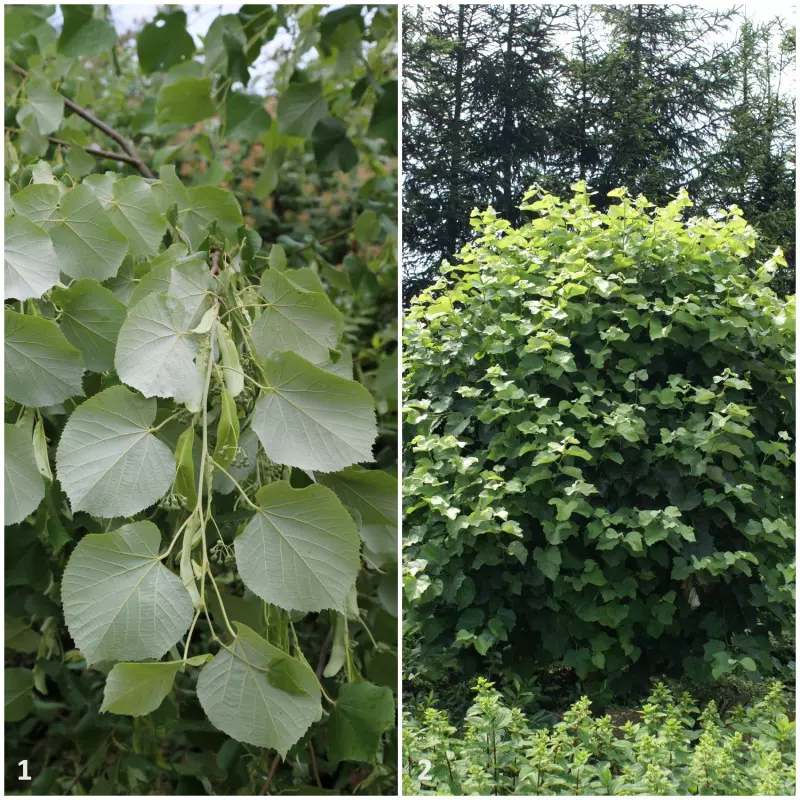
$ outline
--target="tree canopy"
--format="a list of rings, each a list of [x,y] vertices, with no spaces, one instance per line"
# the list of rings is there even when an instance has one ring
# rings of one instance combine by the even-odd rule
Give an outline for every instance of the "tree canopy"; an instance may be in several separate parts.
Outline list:
[[[685,5],[620,5],[404,6],[404,262],[406,302],[434,279],[440,262],[459,250],[471,234],[465,222],[472,207],[490,204],[514,225],[524,216],[516,206],[524,190],[535,182],[562,195],[575,180],[585,180],[602,209],[609,191],[623,185],[655,202],[665,202],[686,187],[700,211],[711,212],[737,203],[760,236],[750,268],[781,245],[789,265],[776,276],[776,287],[785,294],[793,287],[795,101],[792,89],[795,32],[783,18],[757,24],[738,13]]]

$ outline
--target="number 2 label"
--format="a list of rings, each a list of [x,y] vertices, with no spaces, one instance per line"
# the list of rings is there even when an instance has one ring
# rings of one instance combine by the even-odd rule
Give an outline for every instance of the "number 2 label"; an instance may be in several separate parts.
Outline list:
[[[419,774],[418,779],[420,781],[426,781],[430,780],[431,761],[424,759],[420,759],[419,764],[423,766],[422,772]]]

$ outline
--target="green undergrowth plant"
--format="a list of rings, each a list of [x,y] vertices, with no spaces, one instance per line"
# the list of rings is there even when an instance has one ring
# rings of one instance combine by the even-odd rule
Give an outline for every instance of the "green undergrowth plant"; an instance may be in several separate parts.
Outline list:
[[[485,661],[529,674],[564,666],[595,687],[631,685],[658,673],[702,681],[728,674],[755,677],[774,673],[774,658],[794,615],[794,301],[779,299],[769,281],[783,260],[779,251],[753,274],[744,266],[756,237],[735,206],[711,218],[687,218],[691,202],[684,191],[663,209],[614,189],[618,203],[602,214],[592,206],[586,185],[578,183],[568,201],[531,189],[521,207],[534,215],[516,230],[490,210],[472,213],[475,238],[412,305],[405,322],[404,580],[406,646],[412,677],[429,678],[482,672]]]
[[[722,719],[713,700],[701,711],[687,692],[676,697],[664,684],[658,682],[642,707],[628,711],[624,724],[615,724],[611,716],[593,717],[588,697],[576,702],[553,728],[532,727],[517,709],[506,706],[491,682],[479,678],[475,687],[475,702],[467,714],[463,735],[457,735],[446,714],[431,707],[404,714],[404,793],[408,795],[434,794],[475,795],[794,795],[795,782],[795,731],[779,681],[773,683],[763,697],[748,707],[737,706]]]
[[[207,148],[223,147],[235,123],[304,151],[328,110],[322,84],[294,80],[274,118],[257,95],[235,93],[264,44],[299,11],[245,6],[211,24],[202,61],[196,61],[183,12],[164,14],[138,36],[138,68],[160,87],[147,136],[119,108],[108,116],[134,130],[129,139],[72,100],[77,85],[107,111],[114,72],[104,57],[116,42],[112,26],[87,7],[63,7],[63,39],[53,40],[45,9],[6,11],[8,24],[38,23],[35,35],[5,49],[16,123],[6,138],[5,231],[5,419],[6,659],[7,785],[36,793],[209,794],[304,789],[394,791],[396,651],[396,464],[378,434],[393,434],[387,397],[381,393],[382,431],[378,429],[372,370],[355,362],[350,319],[332,299],[314,247],[285,248],[249,227],[234,192],[219,185],[183,182],[174,165],[151,155],[152,141],[214,114]],[[302,18],[304,34],[321,47],[339,26],[315,10]],[[348,12],[351,56],[363,48],[362,7]],[[372,150],[380,145],[368,107],[360,113],[360,135]],[[342,123],[335,121],[337,146],[347,149],[349,170],[360,158]],[[371,233],[376,248],[392,249],[393,233],[376,222]],[[100,131],[120,150],[98,152],[91,139]],[[20,784],[17,763],[24,758],[33,784]],[[163,26],[174,41],[171,50],[158,32]],[[327,51],[334,60],[346,42]],[[300,105],[308,118],[297,128]]]

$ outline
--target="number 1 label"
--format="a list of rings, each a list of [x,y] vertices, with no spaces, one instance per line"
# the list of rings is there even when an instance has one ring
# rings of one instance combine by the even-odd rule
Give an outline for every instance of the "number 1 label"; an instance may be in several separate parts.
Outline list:
[[[23,760],[17,763],[20,768],[21,767],[22,772],[19,778],[20,781],[28,781],[32,780],[28,773],[28,760]]]

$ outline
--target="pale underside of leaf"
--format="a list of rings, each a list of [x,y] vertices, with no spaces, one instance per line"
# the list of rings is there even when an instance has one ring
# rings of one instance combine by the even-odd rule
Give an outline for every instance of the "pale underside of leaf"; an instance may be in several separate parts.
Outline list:
[[[62,311],[60,323],[62,330],[69,341],[80,350],[87,368],[96,372],[112,371],[115,348],[119,330],[125,318],[126,308],[109,289],[92,280],[82,280],[72,284],[67,290],[54,290],[53,299],[60,307]]]
[[[45,231],[23,216],[18,214],[5,217],[4,264],[4,298],[23,300],[40,297],[53,286],[59,283],[59,268],[52,242],[49,236]]]
[[[83,510],[99,518],[109,518],[136,514],[159,500],[170,488],[176,468],[172,452],[150,431],[156,412],[156,401],[146,399],[122,386],[114,386],[92,397],[76,409],[66,423],[57,452],[57,475],[74,511]]]
[[[21,522],[38,507],[45,494],[44,483],[36,465],[31,435],[22,428],[5,423],[4,458],[5,480],[4,509],[4,525],[11,525]]]
[[[129,524],[112,533],[87,535],[78,544],[68,562],[62,581],[62,599],[67,626],[76,644],[90,664],[102,661],[135,661],[161,657],[188,629],[193,613],[191,600],[180,579],[164,567],[157,556],[162,536],[154,524],[145,521]]]
[[[189,330],[194,314],[180,302],[164,296],[155,294],[147,297],[133,308],[120,329],[114,363],[121,380],[140,391],[147,397],[170,397],[195,409],[199,408],[203,390],[203,376],[200,368],[195,362],[200,346]]]
[[[49,229],[61,271],[76,279],[89,278],[104,280],[115,276],[129,249],[128,240],[113,224],[88,185],[80,185],[61,197],[60,211],[63,219],[51,223]]]
[[[273,686],[268,680],[267,671],[274,660],[289,658],[285,653],[267,642],[241,623],[235,623],[238,634],[229,650],[221,650],[201,672],[197,687],[198,698],[211,723],[233,738],[256,746],[274,749],[284,756],[314,722],[320,719],[322,712],[319,685],[314,673],[305,665],[295,662],[295,673],[299,686],[305,693],[291,693]]]
[[[332,491],[316,484],[303,489],[294,489],[285,481],[268,484],[259,492],[258,499],[261,507],[235,542],[236,559],[242,579],[247,587],[266,601],[285,609],[311,612],[331,608],[343,611],[347,596],[356,579],[359,567],[359,537],[354,522]]]
[[[297,288],[280,273],[274,270],[268,270],[262,279],[261,292],[267,302],[266,306],[252,328],[252,338],[258,357],[265,359],[277,352],[291,350],[309,361],[320,365],[329,361],[329,350],[336,348],[341,330],[341,319],[339,313],[325,294],[318,292],[309,292]]]
[[[75,395],[83,395],[82,378],[84,370],[81,354],[68,340],[52,320],[17,313],[6,308],[4,316],[5,322],[5,393],[7,397],[28,407],[39,407],[57,404]]]
[[[265,373],[271,390],[257,401],[251,424],[267,454],[273,461],[302,469],[332,472],[355,463],[373,461],[372,446],[377,435],[374,405],[370,394],[362,385],[331,374],[291,352],[286,352],[265,363]]]

